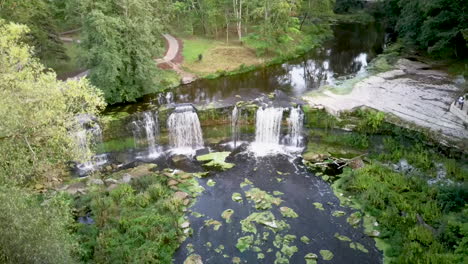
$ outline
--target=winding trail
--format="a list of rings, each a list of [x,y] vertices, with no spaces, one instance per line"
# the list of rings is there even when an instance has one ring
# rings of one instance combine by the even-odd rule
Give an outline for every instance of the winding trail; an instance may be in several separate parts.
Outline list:
[[[164,58],[159,58],[154,60],[158,66],[161,65],[167,65],[171,69],[178,73],[181,78],[181,83],[186,84],[190,83],[197,79],[197,76],[191,73],[184,71],[179,63],[176,62],[176,58],[180,55],[182,51],[178,39],[171,35],[166,33],[162,35],[168,43],[166,52]],[[89,72],[89,69],[67,79],[69,80],[74,80],[82,78],[88,76]],[[71,43],[81,43],[81,39],[75,39],[68,37],[61,36],[60,39],[61,41]],[[70,32],[64,32],[60,35],[64,35]],[[69,31],[74,32],[79,31],[77,30]],[[163,68],[168,68],[166,67],[160,67]]]

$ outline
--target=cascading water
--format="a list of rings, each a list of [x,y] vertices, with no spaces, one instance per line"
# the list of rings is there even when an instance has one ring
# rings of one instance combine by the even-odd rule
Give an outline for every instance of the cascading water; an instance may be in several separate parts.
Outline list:
[[[359,74],[365,73],[368,65],[367,60],[367,54],[365,53],[360,53],[354,60],[354,62],[358,63],[360,66],[358,73]]]
[[[262,156],[277,152],[280,148],[279,142],[280,142],[281,123],[283,114],[283,108],[258,108],[256,115],[256,129],[255,142],[252,144],[250,149],[258,156]]]
[[[161,149],[157,145],[157,140],[156,140],[159,135],[159,128],[158,113],[156,112],[146,111],[148,112],[143,112],[139,118],[131,123],[131,127],[134,138],[135,146],[136,147],[145,143],[147,144],[148,148],[148,158],[153,158],[158,157],[161,153]]]
[[[79,154],[79,162],[80,162],[77,166],[78,172],[83,175],[98,168],[103,165],[107,163],[107,155],[105,154],[91,156],[92,151],[94,148],[102,143],[102,130],[101,128],[94,118],[88,115],[78,115],[77,118],[78,127],[75,133],[75,139]]]
[[[303,130],[304,114],[300,106],[295,107],[297,108],[291,108],[290,111],[290,115],[288,119],[287,118],[288,126],[288,134],[285,139],[285,142],[287,146],[295,148],[299,148],[303,147],[303,136],[302,134]]]
[[[173,149],[173,152],[177,153],[186,154],[194,154],[194,150],[196,150],[204,147],[204,145],[201,127],[199,119],[194,107],[191,105],[180,105],[175,108],[173,113],[169,117],[167,123],[169,132],[169,136],[170,144]]]
[[[238,124],[239,118],[241,115],[241,110],[238,109],[236,105],[233,109],[231,119],[231,130],[233,147],[235,148],[237,147],[237,143],[239,140],[239,129]]]
[[[166,102],[167,104],[171,104],[174,103],[174,96],[172,92],[168,92],[166,95]]]

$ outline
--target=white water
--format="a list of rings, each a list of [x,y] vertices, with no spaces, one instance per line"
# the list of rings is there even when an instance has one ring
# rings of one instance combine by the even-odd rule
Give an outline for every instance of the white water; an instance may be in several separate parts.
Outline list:
[[[285,142],[287,146],[294,148],[299,148],[303,147],[303,130],[304,114],[300,106],[299,106],[295,108],[291,108],[289,118],[287,119],[288,125],[288,134],[285,139]]]
[[[74,135],[79,154],[78,159],[79,163],[77,167],[81,174],[85,174],[89,172],[97,169],[101,166],[107,163],[107,155],[103,154],[94,156],[91,156],[94,148],[98,145],[102,143],[102,130],[97,122],[87,115],[79,115],[77,118],[78,127]]]
[[[183,105],[177,107],[174,111],[169,117],[167,122],[169,133],[169,139],[171,148],[173,153],[182,154],[193,155],[196,150],[204,147],[202,132],[199,119],[197,114],[193,106],[189,105]]]
[[[360,66],[360,68],[357,74],[362,74],[366,72],[366,69],[368,65],[367,60],[367,54],[365,53],[360,53],[354,60],[354,62],[358,63]]]
[[[136,148],[142,145],[148,146],[148,153],[144,155],[148,158],[155,158],[161,155],[162,152],[160,147],[158,147],[157,142],[157,138],[159,135],[159,128],[158,113],[156,112],[146,111],[148,112],[143,112],[139,118],[131,123],[131,127],[134,138],[135,146]]]
[[[256,129],[255,142],[251,143],[250,150],[257,156],[263,156],[281,152],[282,149],[280,143],[279,145],[280,140],[281,124],[283,113],[283,108],[265,108],[267,109],[258,108],[256,115]]]
[[[241,115],[241,110],[238,109],[236,105],[233,109],[231,117],[231,127],[232,143],[234,148],[236,148],[239,140],[239,129],[238,124],[239,118]]]

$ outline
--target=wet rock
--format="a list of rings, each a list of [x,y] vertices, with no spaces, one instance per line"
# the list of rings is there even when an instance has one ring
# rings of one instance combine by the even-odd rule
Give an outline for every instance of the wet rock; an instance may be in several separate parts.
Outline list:
[[[172,162],[175,164],[181,163],[186,161],[189,159],[184,155],[173,155],[171,158]]]
[[[356,160],[352,160],[349,164],[349,166],[353,169],[357,169],[361,168],[365,166],[364,161],[361,159],[354,159]]]
[[[188,197],[188,194],[184,192],[180,191],[177,191],[174,195],[175,198],[181,200],[183,200]]]
[[[201,256],[196,254],[191,254],[193,255],[188,256],[186,260],[185,260],[183,264],[203,264],[202,258]]]
[[[176,186],[179,182],[173,179],[172,179],[168,181],[168,186]]]
[[[132,180],[132,176],[129,174],[127,173],[123,175],[121,182],[124,183],[128,183]]]
[[[109,185],[113,184],[117,184],[119,182],[117,180],[110,178],[109,179],[105,179],[104,182]]]
[[[185,207],[186,206],[190,204],[190,199],[184,199],[183,203]]]
[[[179,226],[184,229],[189,227],[190,226],[190,222],[186,221],[184,222]]]
[[[187,180],[185,179],[191,179],[192,177],[192,175],[187,173],[185,175],[184,173],[181,177],[181,179]]]
[[[111,165],[109,165],[105,167],[105,170],[108,171],[112,171],[113,169]]]
[[[90,179],[89,182],[90,185],[104,185],[104,181],[100,179]]]

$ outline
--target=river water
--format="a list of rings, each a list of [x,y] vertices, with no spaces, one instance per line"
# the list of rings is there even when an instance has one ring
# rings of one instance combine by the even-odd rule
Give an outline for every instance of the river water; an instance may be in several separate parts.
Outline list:
[[[304,256],[310,252],[319,255],[318,263],[382,263],[382,256],[375,246],[374,240],[364,235],[362,226],[355,228],[348,224],[346,219],[354,211],[349,208],[341,207],[329,184],[305,169],[297,153],[286,155],[270,155],[263,157],[256,157],[248,151],[248,142],[233,150],[226,145],[217,143],[209,145],[205,137],[205,153],[217,151],[233,151],[227,160],[237,165],[233,168],[224,172],[215,172],[208,178],[198,180],[205,190],[189,210],[204,215],[199,217],[192,213],[187,214],[194,234],[186,240],[175,254],[173,263],[183,263],[186,257],[192,253],[201,255],[205,264],[232,263],[232,257],[238,257],[242,263],[274,263],[280,254],[284,258],[283,243],[279,247],[273,243],[277,236],[293,235],[297,238],[288,246],[298,247],[289,259],[289,263],[305,263]],[[333,26],[334,38],[326,42],[323,48],[308,53],[301,57],[285,63],[264,68],[243,74],[218,78],[214,80],[198,80],[191,84],[178,87],[173,94],[158,94],[146,96],[138,102],[133,104],[110,106],[107,110],[107,115],[122,112],[140,116],[142,111],[153,110],[169,99],[175,104],[190,103],[197,107],[213,106],[218,107],[233,106],[236,102],[252,100],[273,93],[280,94],[290,101],[298,100],[305,93],[319,89],[322,85],[334,85],[360,74],[365,74],[367,64],[383,50],[384,36],[382,29],[378,25],[342,24]],[[240,252],[236,247],[239,238],[250,234],[242,231],[240,221],[246,218],[253,213],[262,211],[256,209],[253,202],[247,202],[246,192],[253,187],[272,193],[276,190],[283,201],[281,205],[291,208],[300,216],[285,220],[290,227],[276,233],[264,226],[257,224],[258,233],[253,238],[260,241],[244,252]],[[204,171],[195,159],[188,159],[186,168],[179,167],[170,159],[171,151],[163,152],[154,159],[140,159],[140,161],[158,163],[160,168],[187,169],[193,171]],[[229,127],[204,126],[202,119],[203,135],[220,130],[226,130],[224,137],[230,140],[231,136]],[[124,160],[138,160],[135,150],[128,149],[119,153],[113,153],[115,163],[119,155],[125,156]],[[231,223],[226,223],[220,214],[227,209],[234,209]],[[319,254],[320,250],[328,250],[334,254],[332,261],[324,261]],[[216,232],[212,226],[204,225],[207,220],[217,220],[223,224]],[[274,205],[269,211],[278,219],[282,219],[279,206]],[[153,151],[155,142],[162,142],[153,137],[153,133],[145,132]],[[240,193],[245,202],[239,203],[231,199],[234,192]],[[251,131],[242,135],[242,140],[252,141],[255,133]],[[353,248],[351,242],[360,244],[367,252]],[[252,185],[241,187],[240,185],[246,178],[252,181]],[[346,215],[341,217],[333,216],[334,211],[343,211]],[[308,244],[299,240],[303,235],[311,239]],[[210,187],[207,183],[208,179],[216,181],[216,185]],[[336,236],[346,236],[350,241],[342,241]],[[316,208],[315,202],[323,205],[323,210]],[[263,233],[269,233],[268,238],[262,240]],[[166,125],[162,122],[159,128],[164,130]],[[183,126],[185,122],[171,122]],[[264,258],[259,258],[259,253],[263,254]]]
[[[358,74],[362,74],[365,70],[365,66],[383,50],[384,44],[384,32],[381,26],[377,24],[341,24],[332,26],[334,37],[325,43],[322,48],[310,52],[298,58],[282,64],[270,66],[246,73],[218,78],[213,80],[201,79],[190,84],[181,86],[175,89],[173,97],[175,103],[191,103],[197,106],[205,106],[211,104],[218,107],[232,105],[236,102],[252,100],[262,95],[271,93],[279,90],[292,97],[299,97],[308,92],[316,90],[321,86],[329,84],[338,84],[346,79],[351,78]],[[148,109],[158,102],[159,93],[146,96],[136,103],[132,104],[110,106],[107,111],[109,113],[123,111],[130,112],[143,111]]]

